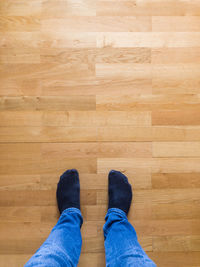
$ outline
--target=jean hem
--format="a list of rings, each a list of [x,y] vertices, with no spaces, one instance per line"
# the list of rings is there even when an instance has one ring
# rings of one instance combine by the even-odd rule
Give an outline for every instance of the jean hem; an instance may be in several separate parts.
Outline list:
[[[105,223],[103,228],[104,232],[104,239],[105,237],[108,233],[109,230],[107,229],[111,226],[108,227],[107,222],[109,215],[114,214],[119,215],[122,219],[123,220],[127,220],[127,216],[125,212],[122,210],[118,208],[109,208],[105,217],[105,219],[106,223]]]
[[[64,213],[68,213],[75,212],[81,215],[82,216],[81,212],[78,208],[72,207],[70,208],[68,208],[63,211],[62,214]]]
[[[123,216],[123,217],[127,217],[126,213],[122,210],[118,208],[109,208],[106,215],[106,218],[108,214],[109,216],[109,214],[115,212],[113,213],[117,213]]]

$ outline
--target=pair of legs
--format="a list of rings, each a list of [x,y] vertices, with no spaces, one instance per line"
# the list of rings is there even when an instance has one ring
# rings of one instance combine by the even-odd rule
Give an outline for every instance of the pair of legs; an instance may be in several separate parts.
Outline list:
[[[60,178],[57,188],[57,197],[58,207],[61,215],[57,223],[51,232],[48,238],[25,265],[25,267],[73,267],[78,265],[82,242],[80,229],[83,222],[83,218],[80,209],[80,191],[79,176],[77,171],[73,169],[65,172]],[[128,181],[127,177],[120,172],[111,170],[108,177],[109,183],[109,199],[108,210],[105,219],[104,231],[106,262],[106,267],[126,267],[131,266],[136,267],[140,267],[144,266],[149,267],[156,267],[155,263],[151,260],[148,257],[138,242],[136,233],[133,227],[128,221],[127,216],[130,206],[132,198],[132,188]]]

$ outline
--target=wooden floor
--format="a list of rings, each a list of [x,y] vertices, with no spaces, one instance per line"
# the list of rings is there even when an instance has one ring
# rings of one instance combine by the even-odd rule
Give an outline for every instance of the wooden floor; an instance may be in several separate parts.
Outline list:
[[[0,267],[21,267],[46,238],[58,218],[55,193],[57,182],[61,173],[68,168],[76,168],[80,171],[81,191],[81,207],[84,218],[84,224],[82,230],[83,244],[79,267],[105,267],[102,227],[107,205],[107,174],[110,169],[122,170],[129,177],[134,189],[134,201],[131,208],[129,219],[136,229],[141,244],[150,257],[161,267],[200,267],[200,0],[34,0],[0,0],[0,194]]]

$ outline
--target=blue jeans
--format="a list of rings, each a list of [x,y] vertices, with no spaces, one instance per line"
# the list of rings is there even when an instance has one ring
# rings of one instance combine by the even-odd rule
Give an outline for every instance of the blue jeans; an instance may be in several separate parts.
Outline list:
[[[73,208],[69,208],[63,211],[57,223],[51,232],[48,238],[25,265],[25,267],[72,267],[77,266],[81,250],[82,241],[80,229],[83,221],[80,210]],[[129,267],[127,266],[140,267],[145,266],[152,267],[156,267],[155,263],[149,259],[137,240],[137,236],[133,226],[129,223],[126,214],[121,210],[116,208],[112,208],[108,210],[105,218],[106,222],[103,228],[105,241],[106,265],[108,267]]]

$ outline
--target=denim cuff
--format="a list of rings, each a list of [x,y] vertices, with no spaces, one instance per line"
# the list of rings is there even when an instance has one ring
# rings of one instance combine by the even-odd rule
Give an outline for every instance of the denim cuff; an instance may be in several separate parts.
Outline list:
[[[72,213],[75,213],[79,215],[78,217],[80,218],[80,229],[83,223],[83,218],[81,212],[78,208],[72,207],[70,208],[68,208],[63,211],[61,215],[62,216]]]
[[[106,237],[108,233],[108,232],[112,226],[113,223],[117,221],[126,221],[128,220],[125,212],[122,210],[118,208],[110,208],[110,210],[109,208],[105,217],[105,219],[106,223],[105,223],[103,228],[104,232],[104,239],[106,239]]]
[[[127,218],[127,217],[126,213],[122,210],[118,208],[111,208],[109,209],[108,209],[105,219],[107,218],[110,213],[116,213],[121,215],[122,217]]]
[[[70,208],[68,208],[63,211],[62,214],[65,213],[75,212],[81,215],[82,218],[82,216],[81,212],[78,208],[72,207]]]

